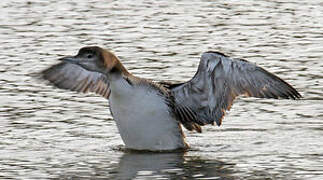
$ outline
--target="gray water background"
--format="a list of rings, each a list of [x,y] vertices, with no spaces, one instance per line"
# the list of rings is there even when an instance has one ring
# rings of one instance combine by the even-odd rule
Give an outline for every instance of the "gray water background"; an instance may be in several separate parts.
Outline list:
[[[323,30],[323,2],[318,0],[296,1],[279,0],[237,1],[133,1],[129,0],[115,1],[100,0],[84,1],[1,0],[0,5],[0,179],[46,179],[50,178],[73,179],[168,179],[323,179]],[[108,107],[108,101],[94,94],[79,94],[55,88],[30,76],[56,63],[61,56],[77,54],[78,49],[87,45],[97,45],[113,50],[132,73],[141,77],[159,80],[185,81],[190,79],[196,71],[201,53],[210,50],[216,50],[234,57],[244,58],[278,75],[298,89],[304,98],[298,101],[286,100],[265,100],[253,98],[238,98],[223,122],[223,126],[204,126],[202,134],[186,132],[188,141],[192,148],[190,152],[160,154],[123,152],[123,145]]]

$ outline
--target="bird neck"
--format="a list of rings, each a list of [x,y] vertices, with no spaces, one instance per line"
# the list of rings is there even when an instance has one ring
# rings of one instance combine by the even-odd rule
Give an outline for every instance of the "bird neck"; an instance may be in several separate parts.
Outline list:
[[[111,52],[109,51],[104,50],[103,52],[102,50],[102,54],[104,61],[104,65],[105,67],[108,71],[108,75],[112,75],[112,74],[124,76],[128,76],[131,75],[128,71],[122,64],[118,57]]]

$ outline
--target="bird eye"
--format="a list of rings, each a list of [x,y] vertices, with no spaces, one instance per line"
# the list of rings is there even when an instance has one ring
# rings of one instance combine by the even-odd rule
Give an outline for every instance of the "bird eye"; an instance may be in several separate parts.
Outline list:
[[[89,57],[89,59],[93,57],[93,55],[92,54],[88,54],[87,57],[88,59]]]

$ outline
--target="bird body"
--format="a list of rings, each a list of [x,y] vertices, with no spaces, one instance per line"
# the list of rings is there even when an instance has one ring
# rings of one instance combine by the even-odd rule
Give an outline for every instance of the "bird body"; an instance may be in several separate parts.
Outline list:
[[[134,84],[136,83],[129,84],[125,79],[121,78],[110,82],[111,93],[109,99],[111,113],[112,113],[122,139],[128,149],[145,150],[155,151],[166,150],[185,149],[186,145],[180,125],[173,116],[169,106],[165,102],[167,97],[162,94],[155,88],[150,87],[149,83]]]
[[[94,92],[108,99],[110,104],[110,110],[115,121],[122,139],[128,149],[156,151],[183,149],[188,149],[181,125],[191,131],[201,132],[201,126],[215,123],[220,126],[226,111],[229,110],[235,98],[240,95],[262,98],[272,98],[297,99],[302,96],[290,85],[278,77],[262,68],[242,59],[234,59],[217,52],[209,52],[203,53],[196,73],[192,79],[184,83],[173,84],[162,82],[158,83],[132,75],[122,64],[118,58],[111,52],[96,46],[81,48],[76,56],[69,56],[62,58],[62,62],[42,71],[43,78],[49,81],[59,88],[80,92]]]

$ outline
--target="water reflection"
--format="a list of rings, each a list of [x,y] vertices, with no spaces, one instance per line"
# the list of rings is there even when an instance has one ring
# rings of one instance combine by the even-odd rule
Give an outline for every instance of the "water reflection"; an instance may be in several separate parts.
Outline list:
[[[97,159],[98,153],[92,157],[79,157],[79,161],[75,162],[62,162],[58,165],[54,165],[51,167],[47,167],[48,177],[63,179],[116,179],[120,180],[135,179],[222,179],[226,180],[241,179],[256,179],[263,180],[265,176],[268,179],[297,179],[295,175],[287,172],[283,174],[279,173],[280,171],[274,172],[271,168],[257,169],[252,170],[240,163],[234,163],[232,159],[223,160],[223,157],[216,158],[211,156],[207,157],[206,154],[196,155],[191,155],[192,152],[182,153],[139,153],[141,152],[122,153],[115,151],[111,151],[98,155],[101,157]],[[118,158],[118,162],[114,160]],[[41,176],[33,176],[38,178]],[[57,171],[59,169],[62,171]]]
[[[236,179],[239,172],[235,170],[235,164],[225,162],[217,160],[203,158],[199,156],[190,156],[184,153],[143,153],[139,152],[123,153],[117,162],[110,158],[116,154],[121,155],[117,152],[110,152],[98,159],[94,158],[95,159],[82,158],[77,162],[72,163],[70,162],[62,162],[59,166],[62,171],[57,171],[57,165],[49,168],[47,172],[50,175],[47,177],[53,177],[61,179],[89,179],[93,178],[98,179],[119,179],[123,180],[128,179],[193,179],[199,178],[216,179]]]
[[[233,179],[233,174],[235,173],[233,169],[234,164],[227,163],[220,161],[203,159],[197,156],[186,156],[185,153],[164,153],[160,154],[152,153],[125,153],[121,158],[115,170],[117,172],[113,177],[113,179],[155,178],[182,179],[204,178],[213,179]]]

